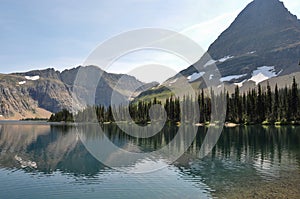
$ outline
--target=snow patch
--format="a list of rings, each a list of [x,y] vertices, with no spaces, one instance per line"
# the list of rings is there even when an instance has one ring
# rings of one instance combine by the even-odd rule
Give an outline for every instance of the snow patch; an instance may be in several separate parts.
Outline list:
[[[245,54],[253,54],[257,52],[255,51],[250,51],[252,52],[248,52]]]
[[[204,68],[217,62],[218,61],[212,59],[210,60],[203,66]]]
[[[250,80],[255,82],[257,86],[260,82],[261,82],[266,80],[270,78],[261,73],[258,74],[251,77],[253,78],[249,79],[250,82]]]
[[[227,76],[220,78],[221,83],[222,82],[226,81],[230,81],[234,79],[238,79],[247,75],[248,74],[244,74],[240,75],[235,75]]]
[[[17,84],[22,85],[26,83],[26,81],[21,81]]]
[[[38,75],[36,76],[25,76],[25,79],[34,81],[40,79],[40,76]]]
[[[214,74],[210,74],[209,79],[209,80],[213,80],[212,79],[214,76]]]
[[[242,87],[244,82],[246,82],[246,80],[242,80],[244,81],[237,83],[235,83],[233,84],[239,86],[237,87]]]
[[[205,67],[209,66],[218,62],[224,62],[230,59],[234,58],[234,56],[226,55],[228,56],[224,56],[224,57],[217,60],[212,60],[214,59],[209,60],[203,67],[205,68]]]
[[[263,81],[264,81],[273,77],[275,77],[279,75],[282,71],[281,71],[278,73],[276,73],[275,68],[274,66],[260,66],[262,67],[258,67],[256,71],[255,69],[252,73],[252,77],[248,80],[254,81],[256,84],[256,85]]]
[[[227,55],[229,56],[226,56],[218,60],[220,62],[224,62],[230,59],[234,58],[234,56]]]
[[[194,81],[201,77],[205,74],[205,72],[201,72],[199,73],[194,73],[186,78],[190,81],[188,82],[190,82]]]

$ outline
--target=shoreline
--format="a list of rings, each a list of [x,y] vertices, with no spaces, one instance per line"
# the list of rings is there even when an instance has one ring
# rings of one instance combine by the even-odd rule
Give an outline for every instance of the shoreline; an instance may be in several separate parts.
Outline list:
[[[3,124],[8,124],[15,125],[19,124],[30,125],[75,125],[75,123],[56,122],[51,122],[39,120],[0,120],[0,125]]]
[[[65,121],[59,122],[50,122],[43,120],[0,120],[0,124],[18,124],[47,125],[68,125],[72,126],[75,125],[82,124],[84,123],[68,122],[63,122]],[[276,127],[285,126],[300,126],[300,122],[297,122],[293,121],[291,122],[283,122],[267,123],[261,122],[263,123],[250,123],[246,124],[244,123],[224,122],[223,127],[229,128],[233,128],[241,126],[255,126],[253,125],[267,126],[265,127],[272,126]],[[208,122],[204,123],[195,123],[191,125],[193,125],[199,127],[209,127],[222,126],[219,122],[213,122],[211,123]],[[130,125],[133,123],[129,122],[131,123],[124,121],[120,121],[116,122],[105,122],[101,123],[95,122],[88,122],[85,124],[99,124],[103,125],[118,124],[126,124],[126,123]],[[190,123],[171,122],[167,122],[166,124],[180,126],[186,124],[190,124]],[[146,123],[151,125],[151,122]],[[136,123],[134,124],[138,124],[140,123]]]

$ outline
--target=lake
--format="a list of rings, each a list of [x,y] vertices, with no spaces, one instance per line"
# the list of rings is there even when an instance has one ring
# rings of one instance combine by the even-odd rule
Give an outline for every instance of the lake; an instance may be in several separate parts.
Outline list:
[[[199,152],[203,141],[207,133],[207,127],[199,127],[196,137],[187,150],[177,161],[170,163],[161,158],[132,160],[125,157],[121,159],[117,156],[120,162],[128,162],[126,168],[142,169],[140,165],[147,169],[147,165],[160,165],[160,169],[136,173],[109,167],[98,161],[100,152],[105,151],[104,139],[110,140],[116,147],[128,151],[133,151],[140,154],[155,151],[169,144],[176,135],[179,127],[173,126],[165,126],[161,132],[150,138],[135,138],[124,133],[115,125],[102,125],[103,132],[99,133],[95,124],[90,124],[83,127],[79,126],[41,123],[15,122],[15,123],[0,123],[0,198],[8,199],[13,198],[103,198],[107,199],[114,198],[173,198],[284,198],[300,198],[300,126],[269,127],[265,126],[243,126],[232,128],[225,128],[212,151],[205,158],[200,158]],[[99,154],[90,147],[100,143]],[[180,148],[184,143],[184,139],[176,142],[176,147]],[[190,130],[188,126],[185,130],[188,134]]]

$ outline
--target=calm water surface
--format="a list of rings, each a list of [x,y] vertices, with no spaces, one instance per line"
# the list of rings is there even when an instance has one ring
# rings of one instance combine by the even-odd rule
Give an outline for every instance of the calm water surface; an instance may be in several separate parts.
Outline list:
[[[107,199],[114,198],[237,198],[300,198],[300,127],[285,126],[280,128],[256,126],[225,128],[217,144],[211,153],[203,159],[199,159],[199,151],[206,133],[206,128],[200,127],[196,138],[188,150],[179,160],[172,164],[157,161],[165,167],[156,171],[141,174],[127,173],[108,168],[91,155],[77,134],[77,128],[70,126],[43,124],[13,123],[1,123],[0,128],[0,198],[8,199],[13,198],[103,198]],[[177,126],[167,126],[159,134],[147,139],[136,139],[123,133],[114,125],[104,125],[105,135],[100,135],[91,124],[86,128],[85,140],[101,139],[107,136],[117,147],[143,152],[156,150],[168,144],[177,132]],[[182,143],[178,143],[179,148]]]

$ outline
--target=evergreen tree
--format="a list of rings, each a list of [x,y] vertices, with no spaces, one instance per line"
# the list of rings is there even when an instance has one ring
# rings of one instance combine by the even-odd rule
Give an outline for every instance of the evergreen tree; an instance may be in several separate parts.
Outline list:
[[[269,121],[273,121],[272,112],[273,104],[272,93],[271,88],[269,84],[269,82],[267,82],[267,88],[266,101],[265,106],[266,110],[265,108],[267,119]]]
[[[278,87],[276,83],[275,88],[274,99],[273,114],[273,119],[274,121],[278,121],[279,117],[278,119],[279,115],[279,107],[280,103],[279,102],[279,96]]]
[[[211,98],[205,96],[205,90],[201,89],[196,97],[189,95],[185,96],[181,99],[178,97],[171,96],[165,100],[163,105],[167,114],[168,121],[175,122],[183,121],[184,122],[194,122],[194,115],[199,112],[200,115],[199,122],[203,123],[210,121],[213,107],[218,107],[213,111],[220,110],[225,105],[220,103],[221,99],[226,98],[226,104],[227,108],[226,117],[226,121],[240,123],[260,123],[266,120],[272,123],[276,121],[286,122],[299,121],[300,117],[300,109],[299,88],[294,77],[291,87],[286,87],[283,89],[278,89],[277,83],[275,86],[274,93],[272,91],[269,82],[265,90],[259,85],[255,88],[249,90],[241,95],[239,87],[236,87],[234,93],[230,96],[228,91],[221,92],[221,95],[216,95],[211,91]],[[102,105],[96,106],[88,106],[84,111],[79,111],[76,117],[76,121],[89,122],[110,122],[114,121],[113,115],[113,111],[118,111],[120,117],[116,119],[123,121],[126,113],[129,113],[133,121],[146,124],[150,120],[149,111],[152,105],[162,105],[162,102],[154,98],[153,101],[141,101],[129,103],[129,106],[125,106],[120,105],[119,107],[111,106],[106,107]],[[73,121],[73,115],[65,109],[52,115],[49,121]],[[157,110],[156,115],[162,115],[162,110]],[[198,103],[199,110],[195,110],[195,102]],[[93,117],[93,116],[96,111],[97,118]],[[219,120],[218,116],[212,119]]]
[[[295,78],[294,76],[293,81],[291,93],[291,106],[290,104],[291,110],[291,116],[293,120],[296,120],[297,118],[298,111],[297,113],[298,105],[299,101],[297,84]]]

